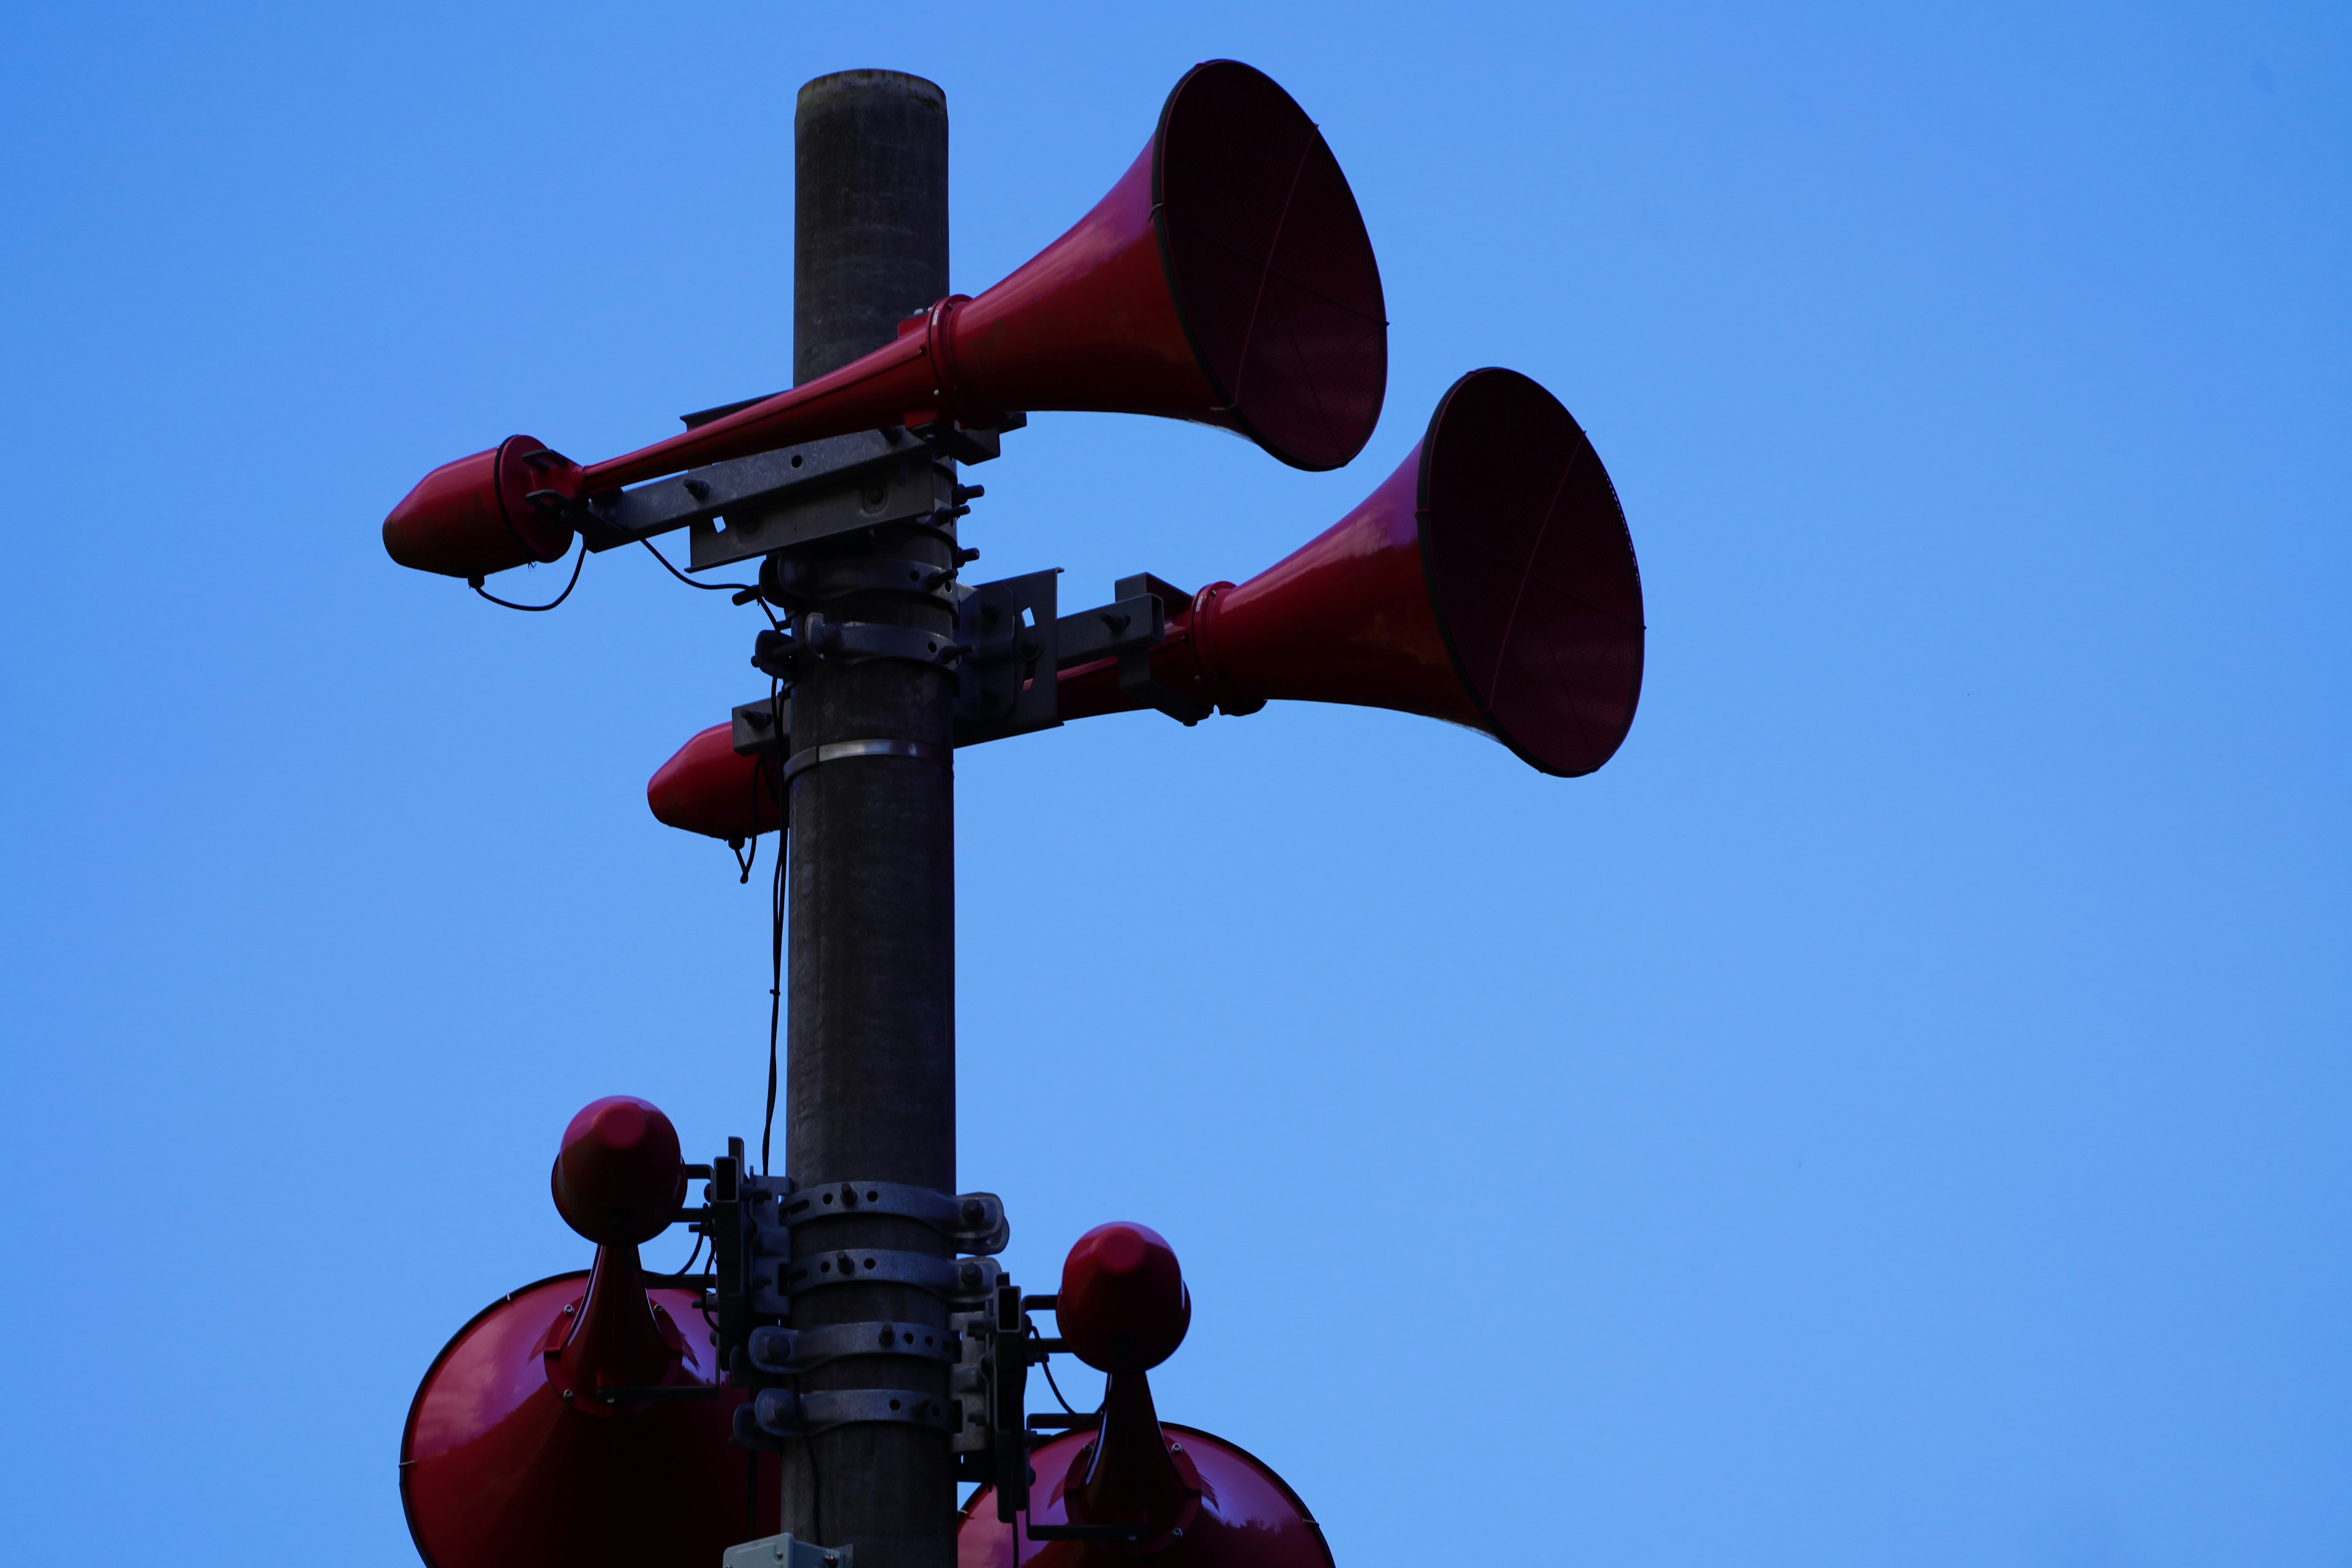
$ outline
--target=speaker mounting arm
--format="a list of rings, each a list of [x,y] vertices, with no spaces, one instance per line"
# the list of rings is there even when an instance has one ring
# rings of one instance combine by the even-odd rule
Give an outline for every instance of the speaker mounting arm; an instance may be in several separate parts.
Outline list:
[[[586,498],[563,509],[593,552],[606,551],[685,528],[690,531],[690,569],[706,570],[857,530],[898,521],[950,521],[980,489],[956,484],[955,464],[988,461],[1001,454],[1000,433],[940,423],[910,431],[899,426],[832,437],[700,467],[677,476]]]

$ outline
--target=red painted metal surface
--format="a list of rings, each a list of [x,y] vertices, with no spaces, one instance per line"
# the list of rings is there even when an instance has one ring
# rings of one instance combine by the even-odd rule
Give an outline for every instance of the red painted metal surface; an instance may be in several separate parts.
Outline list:
[[[1381,487],[1332,528],[1245,584],[1212,584],[1175,617],[1151,664],[1158,683],[1228,712],[1250,712],[1268,700],[1304,700],[1389,708],[1462,723],[1489,732],[1541,772],[1570,777],[1590,773],[1611,759],[1631,727],[1640,694],[1644,635],[1639,568],[1615,491],[1597,454],[1566,409],[1536,382],[1511,371],[1490,369],[1466,374],[1441,399],[1421,444]],[[1060,715],[1066,721],[1142,706],[1119,689],[1115,665],[1106,661],[1061,672]]]
[[[723,1390],[716,1398],[606,1406],[591,1396],[597,1368],[562,1358],[569,1326],[586,1313],[589,1276],[572,1272],[529,1286],[492,1306],[458,1332],[432,1364],[413,1402],[401,1446],[400,1490],[414,1541],[427,1568],[710,1568],[729,1544],[749,1538],[745,1455],[728,1442],[740,1391]],[[690,1291],[660,1289],[637,1294],[662,1352],[650,1382],[709,1384],[721,1381]],[[772,1462],[761,1467],[759,1519],[776,1518],[777,1477]],[[606,1300],[625,1306],[626,1292],[615,1289]]]
[[[959,1529],[959,1568],[1012,1568],[1029,1563],[1071,1568],[1149,1558],[1170,1568],[1328,1568],[1332,1559],[1319,1531],[1294,1492],[1269,1468],[1242,1449],[1195,1429],[1160,1423],[1145,1369],[1174,1352],[1190,1322],[1191,1303],[1175,1255],[1164,1239],[1146,1226],[1122,1222],[1096,1227],[1067,1254],[1055,1310],[1061,1335],[1083,1359],[1109,1372],[1098,1426],[1092,1433],[1073,1432],[1032,1452],[1031,1509],[1024,1521],[999,1521],[992,1489],[983,1488],[969,1503]],[[1126,1526],[1136,1533],[1131,1541],[1037,1541],[1031,1530],[1064,1526]]]
[[[557,1210],[576,1233],[601,1244],[637,1244],[656,1237],[676,1220],[687,1184],[677,1133],[667,1116],[649,1102],[626,1095],[598,1100],[582,1110],[567,1127],[551,1173],[551,1191]]]
[[[525,499],[531,490],[572,484],[572,467],[530,436],[515,436],[493,449],[446,463],[427,475],[394,510],[382,527],[386,550],[397,564],[458,577],[482,576],[531,561],[552,562],[564,556],[575,531],[559,518],[530,505]]]
[[[587,496],[699,465],[835,435],[945,416],[985,426],[1010,411],[1073,410],[1146,414],[1213,424],[1245,435],[1284,462],[1313,470],[1340,467],[1360,451],[1377,422],[1387,378],[1384,301],[1372,249],[1353,195],[1319,132],[1282,89],[1253,67],[1219,60],[1194,67],[1171,92],[1150,145],[1087,216],[1021,268],[978,298],[948,297],[887,346],[824,377],[639,450],[558,477],[565,494]],[[423,569],[472,576],[509,553],[496,475],[475,458],[437,469],[397,508],[385,531],[394,559]]]
[[[696,734],[654,774],[647,786],[648,804],[655,816],[666,825],[731,842],[777,829],[781,820],[778,804],[765,769],[732,750],[732,724],[717,724]]]
[[[958,1536],[958,1568],[1113,1568],[1144,1557],[1160,1568],[1331,1568],[1332,1553],[1305,1505],[1277,1474],[1243,1448],[1186,1425],[1154,1423],[1184,1495],[1169,1524],[1152,1538],[1134,1545],[1097,1542],[1037,1542],[1019,1525],[997,1520],[992,1489],[982,1488],[967,1505]],[[1072,1432],[1034,1450],[1032,1521],[1050,1525],[1068,1522],[1071,1496],[1083,1490],[1095,1441],[1094,1434]]]
[[[667,1118],[649,1102],[620,1095],[590,1103],[566,1127],[551,1179],[558,1209],[575,1229],[601,1242],[592,1269],[530,1285],[478,1315],[444,1347],[418,1388],[402,1439],[401,1492],[415,1543],[430,1568],[709,1568],[726,1546],[758,1533],[753,1519],[774,1519],[777,1494],[772,1465],[755,1483],[730,1438],[740,1392],[724,1388],[695,1290],[646,1287],[636,1246],[673,1222],[686,1183],[677,1135]],[[706,1390],[715,1393],[671,1398],[646,1390]]]
[[[1128,1221],[1097,1226],[1078,1239],[1066,1258],[1055,1310],[1061,1335],[1074,1354],[1099,1371],[1139,1373],[1165,1361],[1181,1343],[1191,1321],[1191,1300],[1173,1250],[1155,1230]]]

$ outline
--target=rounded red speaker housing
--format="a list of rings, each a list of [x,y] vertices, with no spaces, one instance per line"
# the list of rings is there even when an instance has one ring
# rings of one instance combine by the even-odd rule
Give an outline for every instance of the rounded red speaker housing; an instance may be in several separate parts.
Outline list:
[[[779,828],[782,812],[772,782],[772,770],[734,751],[732,722],[710,727],[696,734],[653,775],[647,785],[647,804],[656,818],[666,825],[732,843]]]
[[[433,470],[398,503],[382,525],[385,549],[397,564],[471,580],[532,561],[551,562],[563,558],[576,531],[555,509],[539,507],[528,499],[536,490],[566,493],[576,467],[531,437],[515,435],[495,448],[448,462]]]
[[[1076,1241],[1066,1260],[1055,1311],[1062,1337],[1075,1354],[1095,1369],[1110,1373],[1139,1373],[1161,1363],[1180,1346],[1189,1328],[1192,1303],[1175,1254],[1163,1237],[1149,1227],[1128,1222],[1113,1222],[1092,1229]]]
[[[578,1112],[567,1128],[550,1178],[554,1205],[567,1224],[582,1236],[601,1245],[633,1245],[651,1239],[674,1222],[688,1184],[677,1134],[667,1116],[648,1102],[630,1096],[613,1096],[596,1100]]]

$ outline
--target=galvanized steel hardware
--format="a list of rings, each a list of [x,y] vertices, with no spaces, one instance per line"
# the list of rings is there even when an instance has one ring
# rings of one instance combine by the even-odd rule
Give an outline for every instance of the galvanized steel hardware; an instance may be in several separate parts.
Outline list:
[[[803,772],[823,763],[856,758],[899,757],[949,763],[950,755],[942,749],[914,742],[889,740],[854,740],[828,743],[794,752],[782,769],[782,783],[787,786]]]
[[[951,1195],[929,1188],[887,1182],[842,1181],[800,1189],[779,1202],[776,1223],[789,1226],[809,1220],[856,1214],[909,1218],[925,1224],[956,1244],[958,1252],[986,1255],[1000,1251],[1009,1241],[1010,1229],[1000,1197],[988,1192]]]
[[[866,1356],[888,1356],[955,1363],[962,1354],[961,1340],[952,1327],[947,1330],[901,1321],[867,1321],[835,1324],[798,1331],[778,1325],[753,1329],[748,1346],[748,1359],[758,1371],[791,1376],[833,1361]]]
[[[950,634],[882,623],[833,621],[813,610],[801,618],[793,641],[799,649],[836,663],[854,664],[877,659],[895,659],[943,667],[952,664],[971,650]]]
[[[898,1284],[920,1289],[957,1307],[975,1307],[987,1299],[1001,1275],[1000,1266],[992,1258],[945,1258],[928,1254],[881,1248],[845,1248],[781,1262],[771,1277],[755,1281],[755,1303],[759,1311],[789,1311],[788,1298],[808,1290],[863,1282]]]
[[[722,1568],[855,1568],[854,1546],[824,1547],[784,1533],[733,1545],[724,1552]]]
[[[786,1442],[833,1427],[859,1424],[907,1424],[952,1432],[957,1416],[950,1402],[912,1391],[891,1389],[826,1390],[797,1394],[782,1388],[762,1390],[745,1409],[764,1437]]]
[[[1008,1521],[1029,1509],[1028,1435],[1024,1409],[1029,1323],[1019,1288],[1004,1279],[983,1310],[955,1314],[950,1321],[961,1337],[961,1358],[950,1376],[950,1387],[961,1406],[961,1420],[950,1447],[957,1457],[960,1479],[985,1481],[995,1488],[999,1518]]]

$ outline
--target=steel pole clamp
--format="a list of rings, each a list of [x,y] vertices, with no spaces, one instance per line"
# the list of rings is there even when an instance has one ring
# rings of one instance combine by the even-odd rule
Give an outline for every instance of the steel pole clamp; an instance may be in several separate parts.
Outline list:
[[[823,763],[859,757],[907,757],[951,765],[951,751],[922,742],[898,740],[866,739],[825,743],[796,752],[785,762],[782,773],[782,784],[787,787],[803,773]]]

